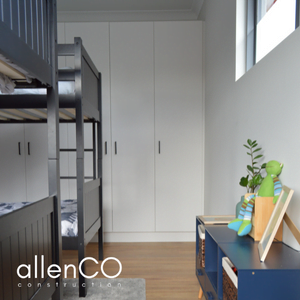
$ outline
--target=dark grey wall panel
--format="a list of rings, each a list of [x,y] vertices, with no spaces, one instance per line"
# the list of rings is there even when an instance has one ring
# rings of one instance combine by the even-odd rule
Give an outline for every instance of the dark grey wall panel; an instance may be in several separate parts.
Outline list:
[[[43,36],[43,26],[39,26],[37,27],[38,33],[38,52],[40,56],[44,59],[44,53]],[[37,24],[43,24],[43,16],[42,5],[42,1],[39,1],[37,4]]]
[[[2,3],[3,13],[3,17],[2,19],[5,24],[11,29],[11,20],[10,5],[10,1],[3,0]]]
[[[3,276],[4,295],[3,299],[13,299],[12,288],[12,279],[11,256],[11,252],[10,237],[2,241],[2,262],[3,270],[5,270],[5,276]]]
[[[26,241],[26,250],[27,264],[33,265],[34,260],[33,259],[33,255],[32,236],[32,226],[30,225],[25,228]],[[27,282],[31,284],[31,288],[30,286],[27,290],[28,298],[30,298],[34,293],[34,291],[33,286],[34,282],[32,277],[28,279]]]
[[[86,196],[85,197],[85,231],[86,231],[94,224],[97,219],[99,219],[99,213],[100,209],[99,204],[99,188],[97,188],[84,195]]]
[[[98,110],[98,79],[94,74],[89,66],[85,60],[84,58],[82,61],[83,62],[82,71],[83,73],[82,94],[84,102],[88,102],[94,107]]]
[[[32,29],[31,12],[31,6],[30,2],[32,1],[26,1],[25,13],[26,15],[26,42],[32,49]]]
[[[20,264],[19,259],[20,250],[19,247],[19,238],[18,233],[17,233],[12,236],[11,237],[11,249],[12,265],[11,263],[12,271],[13,297],[12,299],[16,300],[21,299],[21,290],[20,288],[16,288],[18,284],[20,281],[16,272],[17,269]]]
[[[25,14],[25,0],[19,0],[19,36],[26,44],[26,31]]]
[[[32,224],[32,235],[33,253],[33,262],[34,260],[35,255],[38,255],[39,251],[38,236],[38,226],[37,222],[36,222]],[[40,281],[40,273],[38,268],[37,272],[37,276],[32,276],[38,278],[33,278],[34,286],[34,291],[35,289],[35,288]],[[33,271],[34,273],[34,270]]]
[[[19,233],[19,255],[20,259],[19,263],[22,264],[27,264],[26,249],[26,232],[24,227]],[[21,300],[26,299],[28,298],[27,291],[27,285],[28,281],[27,279],[23,279],[25,284],[20,288],[21,292]],[[19,281],[20,283],[20,280]]]
[[[44,258],[45,266],[49,266],[49,247],[51,247],[51,243],[49,243],[48,234],[48,227],[47,229],[48,223],[48,214],[47,216],[43,218],[43,229],[44,247]]]
[[[2,253],[2,243],[0,243],[0,298],[3,299],[4,299],[3,288],[3,270],[4,270],[3,266]],[[0,12],[1,14],[1,9]]]
[[[11,1],[11,12],[12,18],[11,23],[12,29],[15,34],[19,36],[19,22],[18,13],[19,15],[18,6],[18,1]]]
[[[53,260],[52,254],[53,256],[52,249],[52,233],[51,228],[53,228],[54,224],[53,226],[52,219],[51,220],[50,215],[48,215],[47,220],[47,224],[48,224],[47,228],[48,236],[48,242],[49,246],[48,248],[49,266]]]
[[[32,26],[32,49],[37,53],[39,53],[38,44],[38,31],[37,33],[38,25],[38,21],[37,17],[38,13],[37,10],[36,1],[32,0],[31,1],[31,8]]]
[[[43,228],[43,219],[39,219],[37,223],[38,237],[38,249],[39,247],[38,256],[38,260],[40,266],[40,263],[42,255],[44,255],[44,245]],[[39,282],[41,282],[43,281],[42,276],[42,272],[40,267],[39,270]],[[44,274],[43,276],[45,276],[45,271]]]

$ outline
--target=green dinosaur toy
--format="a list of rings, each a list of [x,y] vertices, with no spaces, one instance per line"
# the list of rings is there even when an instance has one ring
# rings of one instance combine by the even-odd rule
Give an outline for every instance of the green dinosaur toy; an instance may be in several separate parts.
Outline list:
[[[249,196],[245,199],[243,203],[237,219],[233,220],[228,224],[228,228],[232,229],[238,232],[238,235],[241,236],[247,235],[251,231],[252,225],[251,223],[252,213],[256,197],[274,197],[273,201],[274,205],[277,201],[280,193],[282,189],[281,181],[277,177],[281,172],[283,165],[276,161],[272,160],[267,163],[266,168],[267,175],[264,179],[257,193]]]

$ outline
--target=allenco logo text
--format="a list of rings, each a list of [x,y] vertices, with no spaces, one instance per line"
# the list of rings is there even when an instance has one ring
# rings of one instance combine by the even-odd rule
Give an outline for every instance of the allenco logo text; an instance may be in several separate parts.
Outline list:
[[[44,255],[41,256],[40,261],[40,265],[38,262],[38,258],[35,254],[34,261],[34,271],[31,267],[31,264],[25,265],[27,264],[21,264],[17,269],[17,274],[21,279],[32,278],[32,275],[34,275],[34,278],[38,278],[38,269],[40,269],[40,278],[45,278],[45,272],[50,277],[54,279],[61,276],[62,270],[60,266],[55,264],[50,265],[45,271]],[[101,266],[101,271],[103,275],[107,278],[116,278],[121,274],[122,270],[122,264],[117,258],[113,257],[109,257],[102,261]],[[105,273],[103,269],[104,265],[108,260],[112,260],[116,261],[119,265],[119,270],[117,274],[110,276]],[[93,261],[97,266],[99,263],[95,258],[91,257],[85,257],[80,263],[78,267],[78,271],[83,277],[88,279],[96,277],[100,271],[95,272],[93,275],[89,276],[85,274],[82,270],[83,263],[89,260]],[[76,278],[76,266],[72,264],[66,265],[65,263],[64,268],[64,278],[67,278],[67,273],[68,269],[73,270],[73,278]],[[31,273],[34,272],[34,274]]]

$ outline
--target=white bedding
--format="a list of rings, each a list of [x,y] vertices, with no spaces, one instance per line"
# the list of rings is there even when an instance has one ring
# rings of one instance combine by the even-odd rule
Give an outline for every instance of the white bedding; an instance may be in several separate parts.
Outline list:
[[[78,231],[77,210],[77,200],[69,199],[67,200],[62,200],[61,203],[61,226],[62,236],[73,237],[78,235]],[[31,202],[22,202],[18,203],[0,203],[0,217],[13,211],[21,208],[29,204],[31,204]]]
[[[0,55],[0,60],[7,64],[16,70],[23,74],[26,79],[27,82],[30,83],[32,82],[33,77],[26,71],[21,68],[17,65],[15,64],[7,58],[1,54]]]
[[[58,83],[58,90],[59,94],[70,94],[74,93],[74,81],[61,81],[59,82]],[[42,89],[15,89],[13,94],[46,94],[46,89]]]

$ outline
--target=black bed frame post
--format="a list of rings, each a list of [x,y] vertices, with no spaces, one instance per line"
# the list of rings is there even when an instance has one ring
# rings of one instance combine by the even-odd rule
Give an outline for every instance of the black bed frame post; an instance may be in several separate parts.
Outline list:
[[[99,100],[98,105],[99,115],[99,119],[97,131],[98,137],[98,176],[100,179],[99,193],[100,209],[100,216],[101,220],[100,225],[101,225],[98,231],[98,248],[99,260],[103,260],[104,256],[103,245],[104,247],[103,226],[103,197],[102,176],[102,124],[102,86],[101,73],[99,73],[98,85],[99,89],[98,92]]]
[[[84,236],[85,232],[84,207],[84,123],[82,93],[81,83],[83,74],[82,65],[82,42],[81,38],[74,38],[75,48],[74,61],[75,59],[75,91],[76,119],[76,138],[77,158],[76,162],[77,168],[77,201],[78,223],[78,256],[79,264],[85,257],[85,245]],[[85,281],[85,278],[79,273],[79,297],[85,297],[87,292]],[[85,264],[83,264],[81,269],[84,274],[85,272]]]
[[[55,203],[54,216],[55,228],[53,245],[54,243],[53,255],[54,263],[62,266],[62,248],[61,225],[61,216],[60,193],[60,174],[59,151],[59,116],[58,79],[57,45],[57,30],[56,7],[56,0],[48,1],[49,9],[49,17],[51,29],[51,35],[49,36],[50,50],[50,60],[52,68],[52,76],[51,80],[52,82],[51,87],[47,88],[47,101],[48,123],[48,162],[49,184],[49,194],[54,195]],[[62,278],[61,276],[56,279],[57,288],[51,299],[56,300],[62,299]]]

